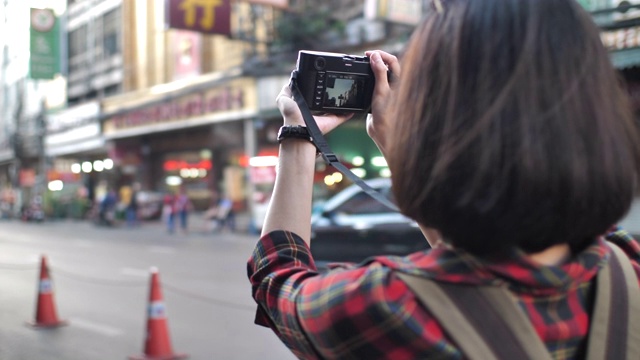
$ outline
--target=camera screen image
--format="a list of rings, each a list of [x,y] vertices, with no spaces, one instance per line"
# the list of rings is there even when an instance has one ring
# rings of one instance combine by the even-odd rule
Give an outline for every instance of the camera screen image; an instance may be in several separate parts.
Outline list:
[[[326,84],[326,90],[324,96],[323,108],[363,109],[364,99],[364,88],[367,77],[366,75],[361,75],[334,73],[327,73]]]

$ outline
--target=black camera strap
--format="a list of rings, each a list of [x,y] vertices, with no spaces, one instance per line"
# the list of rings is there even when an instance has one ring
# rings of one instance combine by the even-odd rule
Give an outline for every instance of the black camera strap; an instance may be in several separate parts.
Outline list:
[[[399,211],[396,205],[379,192],[372,188],[343,164],[339,161],[338,157],[334,154],[319,128],[306,102],[297,85],[297,71],[294,71],[291,76],[291,80],[290,87],[292,91],[294,101],[298,104],[308,131],[314,144],[327,164],[332,166],[342,173],[354,183],[358,185],[365,193],[394,211]]]

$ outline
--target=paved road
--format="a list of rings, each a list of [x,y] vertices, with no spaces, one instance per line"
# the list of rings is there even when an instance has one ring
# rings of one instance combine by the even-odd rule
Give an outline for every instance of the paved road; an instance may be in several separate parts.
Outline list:
[[[144,343],[149,276],[149,270],[153,265],[159,269],[174,353],[188,353],[191,359],[295,359],[269,330],[253,325],[254,306],[245,272],[245,263],[257,238],[253,236],[233,234],[207,235],[194,231],[187,235],[168,235],[160,224],[144,224],[139,228],[99,228],[85,222],[52,222],[40,224],[27,224],[15,221],[0,222],[0,360],[61,360],[124,359],[128,356],[142,353]],[[54,284],[54,295],[59,317],[70,321],[68,326],[52,330],[35,330],[23,324],[35,316],[38,264],[41,255],[47,255]]]

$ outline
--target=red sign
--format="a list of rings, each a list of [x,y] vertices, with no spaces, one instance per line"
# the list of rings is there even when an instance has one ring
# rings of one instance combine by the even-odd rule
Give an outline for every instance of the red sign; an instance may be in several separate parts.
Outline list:
[[[186,161],[178,160],[166,160],[163,165],[164,170],[168,172],[174,171],[178,171],[184,169],[199,169],[212,170],[212,164],[210,160],[202,160],[195,163],[191,163]]]
[[[19,173],[19,178],[20,186],[25,187],[31,187],[35,186],[36,174],[34,169],[21,169]]]
[[[231,35],[230,19],[231,13],[231,7],[230,0],[167,0],[167,8],[166,18],[168,26],[171,28],[190,30],[210,34],[216,34]]]

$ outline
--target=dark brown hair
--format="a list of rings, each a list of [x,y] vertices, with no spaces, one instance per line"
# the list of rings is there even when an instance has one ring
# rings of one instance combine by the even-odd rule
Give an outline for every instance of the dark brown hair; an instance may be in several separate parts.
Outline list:
[[[424,225],[438,229],[449,242],[479,256],[503,256],[516,247],[532,254],[559,243],[569,243],[575,251],[582,249],[623,217],[630,207],[640,166],[640,141],[627,99],[600,39],[599,31],[588,14],[573,0],[441,0],[445,11],[429,13],[414,33],[402,59],[403,71],[389,116],[396,128],[390,135],[388,156],[395,195],[402,212]]]

